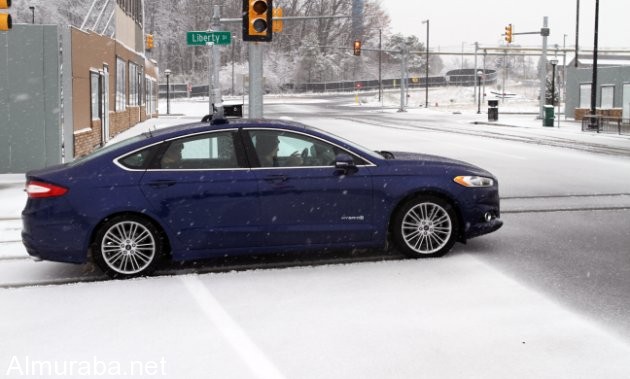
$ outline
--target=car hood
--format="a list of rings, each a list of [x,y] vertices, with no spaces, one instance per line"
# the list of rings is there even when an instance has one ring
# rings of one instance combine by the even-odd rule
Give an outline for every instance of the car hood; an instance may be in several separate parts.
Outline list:
[[[490,172],[472,164],[462,161],[441,156],[426,154],[407,152],[391,152],[395,158],[387,161],[391,164],[402,166],[427,166],[442,167],[454,170],[465,171],[471,174],[494,177]]]

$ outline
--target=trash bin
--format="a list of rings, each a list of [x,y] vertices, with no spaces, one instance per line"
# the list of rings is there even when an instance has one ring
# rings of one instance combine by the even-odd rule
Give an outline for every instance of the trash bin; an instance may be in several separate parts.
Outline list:
[[[552,105],[544,105],[543,126],[548,127],[553,127],[554,125],[554,118],[555,120],[554,113],[554,106]]]
[[[488,121],[498,121],[498,114],[499,116],[498,109],[498,100],[488,100]]]

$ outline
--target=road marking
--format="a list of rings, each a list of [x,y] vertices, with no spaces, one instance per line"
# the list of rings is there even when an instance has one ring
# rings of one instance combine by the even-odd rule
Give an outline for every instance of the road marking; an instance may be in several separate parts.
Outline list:
[[[255,344],[244,331],[230,316],[223,308],[219,302],[212,294],[196,275],[188,275],[180,278],[201,309],[236,352],[242,358],[256,378],[272,378],[276,379],[285,377],[259,348]]]

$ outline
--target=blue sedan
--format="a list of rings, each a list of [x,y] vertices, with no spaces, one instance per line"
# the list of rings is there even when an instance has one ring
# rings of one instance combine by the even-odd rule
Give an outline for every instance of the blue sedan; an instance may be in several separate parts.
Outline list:
[[[436,257],[446,254],[455,243],[495,231],[501,227],[498,182],[492,174],[468,163],[440,157],[406,152],[374,152],[314,128],[293,122],[261,120],[238,120],[220,125],[190,124],[149,132],[103,148],[71,163],[26,173],[28,200],[23,213],[23,242],[29,254],[37,259],[84,264],[91,259],[111,278],[125,278],[150,274],[161,260],[187,261],[229,255],[330,249],[385,248],[391,243],[401,252],[411,257]]]

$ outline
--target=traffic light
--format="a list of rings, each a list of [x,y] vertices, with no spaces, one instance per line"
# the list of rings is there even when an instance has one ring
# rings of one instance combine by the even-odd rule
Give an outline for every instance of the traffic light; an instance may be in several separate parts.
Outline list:
[[[354,43],[353,48],[355,57],[356,56],[360,56],[361,54],[361,41],[359,40],[355,40]]]
[[[0,13],[0,31],[6,31],[11,29],[12,27],[12,18],[10,14],[2,13]],[[11,5],[11,0],[0,0],[0,9],[8,9]]]
[[[512,24],[509,24],[509,25],[505,27],[505,40],[507,43],[511,43],[513,40],[513,28]]]
[[[151,34],[147,34],[146,37],[146,50],[151,50],[154,46],[154,36]]]
[[[267,42],[272,40],[272,15],[273,9],[272,0],[243,0],[243,41],[258,41]]]

